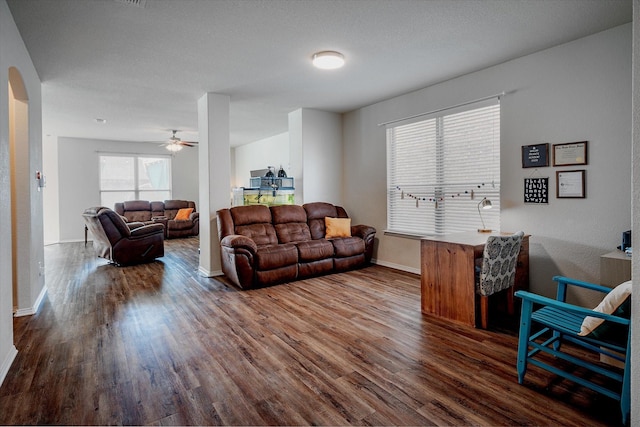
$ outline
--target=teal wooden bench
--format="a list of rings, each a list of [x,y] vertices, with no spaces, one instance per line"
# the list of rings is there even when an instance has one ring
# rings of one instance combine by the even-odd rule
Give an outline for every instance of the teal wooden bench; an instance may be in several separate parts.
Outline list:
[[[516,291],[515,296],[522,299],[522,308],[519,332],[517,368],[519,384],[523,384],[528,364],[534,365],[621,402],[622,424],[628,424],[630,412],[630,381],[631,359],[630,344],[631,332],[630,319],[619,315],[609,314],[566,303],[567,287],[574,286],[608,294],[611,288],[560,276],[556,276],[552,279],[558,283],[556,300],[525,291]],[[580,367],[613,380],[611,387],[601,385],[550,364],[537,358],[541,353],[546,353]],[[622,364],[623,368],[616,367],[609,364],[582,359],[563,351],[562,342],[568,342],[618,361]],[[579,336],[583,320],[588,316],[604,319],[606,326],[616,329],[617,334],[607,336],[607,332]],[[612,336],[617,335],[617,340]]]

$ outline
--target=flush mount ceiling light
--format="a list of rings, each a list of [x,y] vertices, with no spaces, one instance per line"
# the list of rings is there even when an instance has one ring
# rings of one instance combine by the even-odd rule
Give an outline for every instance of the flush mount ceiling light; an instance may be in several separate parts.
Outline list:
[[[345,62],[344,57],[341,53],[334,51],[323,51],[314,54],[312,58],[312,62],[315,67],[322,69],[335,69],[339,68],[343,66]]]

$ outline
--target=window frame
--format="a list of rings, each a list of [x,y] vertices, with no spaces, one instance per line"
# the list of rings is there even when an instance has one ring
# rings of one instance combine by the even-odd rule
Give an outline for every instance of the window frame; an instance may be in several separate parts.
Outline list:
[[[98,172],[99,170],[98,185],[99,197],[101,204],[104,204],[103,198],[103,194],[108,193],[134,193],[134,198],[121,201],[136,200],[147,200],[140,195],[152,191],[161,192],[168,191],[168,197],[164,200],[168,200],[172,198],[172,177],[173,159],[172,155],[152,154],[124,153],[109,153],[101,152],[98,156]],[[134,188],[107,190],[103,189],[103,169],[101,166],[103,157],[114,157],[131,159],[133,164],[133,172]],[[140,188],[140,181],[139,168],[140,159],[160,159],[168,161],[168,175],[167,180],[168,184],[168,188],[161,188],[149,190]]]
[[[462,231],[477,231],[483,224],[492,229],[500,230],[500,126],[501,110],[498,96],[457,106],[386,123],[387,165],[387,221],[385,234],[411,238],[440,235]],[[490,146],[484,159],[488,159],[490,168],[485,177],[473,182],[442,182],[444,174],[439,168],[449,167],[444,149],[448,145],[453,148],[460,141],[447,139],[447,133],[452,125],[444,123],[460,116],[473,125],[474,114],[481,114],[487,112],[486,122],[480,122],[479,139],[469,141],[475,144],[485,141],[490,141]],[[412,128],[418,129],[416,135],[420,134],[420,126],[428,128],[430,123],[435,132],[413,143],[416,147],[424,140],[431,144],[428,148],[419,148],[415,151],[419,156],[415,157],[404,155],[410,164],[423,160],[430,163],[424,169],[438,177],[431,176],[425,180],[421,169],[417,170],[427,185],[421,185],[418,177],[415,182],[405,182],[407,188],[399,184],[398,171],[402,166],[398,165],[398,144],[396,133],[403,128],[408,130],[407,134],[413,137]],[[485,197],[492,201],[493,208],[479,213],[478,203]],[[484,160],[479,168],[470,171],[470,175],[483,174]],[[467,160],[460,167],[466,167],[471,161]],[[408,166],[407,171],[416,170],[413,164],[414,169]],[[430,158],[426,153],[431,149]],[[416,208],[421,211],[409,212]],[[452,225],[447,224],[453,217]],[[414,179],[405,177],[405,181]],[[412,215],[418,218],[413,220]]]

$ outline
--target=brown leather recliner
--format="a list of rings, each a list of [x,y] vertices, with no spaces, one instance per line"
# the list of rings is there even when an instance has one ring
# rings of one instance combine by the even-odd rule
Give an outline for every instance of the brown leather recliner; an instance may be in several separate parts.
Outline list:
[[[160,224],[153,224],[145,225],[139,222],[125,223],[124,219],[111,209],[104,207],[94,207],[85,210],[83,214],[86,224],[93,237],[93,245],[98,256],[107,259],[117,265],[128,265],[152,261],[156,258],[164,256],[164,226]]]

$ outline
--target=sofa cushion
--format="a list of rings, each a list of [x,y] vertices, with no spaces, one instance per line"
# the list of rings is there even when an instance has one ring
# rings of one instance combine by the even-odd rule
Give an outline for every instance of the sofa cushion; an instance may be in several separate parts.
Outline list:
[[[195,203],[191,201],[181,200],[164,200],[164,216],[171,220],[175,218],[179,210],[185,208],[193,208],[193,212],[196,211],[195,207]]]
[[[121,204],[122,213],[120,214],[123,216],[130,222],[151,222],[151,205],[149,201],[141,200],[133,200],[131,201],[126,201]]]
[[[278,242],[274,227],[269,223],[261,223],[259,224],[254,224],[239,226],[235,226],[235,233],[241,235],[251,238],[258,246],[271,245],[276,245]]]
[[[276,232],[279,243],[303,242],[304,241],[311,240],[311,236],[308,225],[305,223],[288,223],[286,224],[276,224],[275,227]]]
[[[270,270],[287,266],[294,265],[298,262],[298,253],[294,244],[276,244],[275,245],[271,245],[259,247],[256,256],[256,265],[259,270]]]
[[[271,212],[267,206],[259,205],[254,205],[250,206],[240,206],[229,209],[235,226],[234,230],[235,234],[243,235],[252,239],[258,246],[269,245],[276,245],[278,242],[275,230],[272,224],[272,219]]]
[[[338,217],[338,213],[336,208],[333,204],[322,202],[306,203],[303,206],[307,214],[307,222],[309,226],[310,232],[313,239],[321,239],[325,237],[325,217]]]
[[[189,220],[189,217],[193,211],[193,208],[182,208],[178,210],[174,219],[180,221],[180,220],[184,221]]]
[[[346,237],[344,238],[339,238],[331,240],[335,250],[335,257],[347,257],[364,253],[365,247],[364,240],[358,237]]]
[[[189,220],[170,220],[168,221],[167,222],[167,229],[176,231],[177,230],[191,230],[193,227],[193,221]]]
[[[127,201],[123,202],[123,206],[125,211],[151,211],[151,205],[149,201],[143,200],[130,200],[132,201]]]
[[[295,243],[298,250],[299,262],[309,262],[333,257],[334,253],[334,247],[330,241],[322,239],[311,240]]]
[[[337,218],[325,217],[325,238],[347,237],[351,237],[351,218]]]
[[[164,210],[165,212],[164,202],[160,201],[152,201],[150,202],[151,208],[152,217],[160,217],[165,216]]]
[[[282,205],[278,206],[274,206],[270,208],[277,237],[279,243],[285,243],[306,241],[311,239],[309,228],[306,222],[307,218],[305,210],[301,206],[293,205]]]

